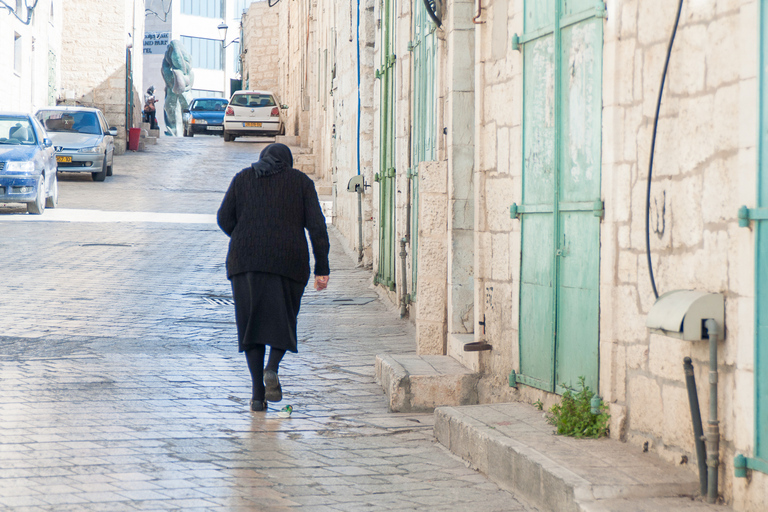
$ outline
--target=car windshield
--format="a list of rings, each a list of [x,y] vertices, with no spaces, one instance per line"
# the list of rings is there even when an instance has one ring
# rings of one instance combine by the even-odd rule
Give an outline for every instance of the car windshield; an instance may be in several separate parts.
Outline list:
[[[254,93],[252,94],[243,94],[235,95],[231,100],[232,105],[238,106],[255,107],[272,107],[277,105],[272,95]]]
[[[95,112],[79,111],[38,111],[37,116],[44,125],[47,131],[52,132],[64,132],[90,134],[102,134],[97,116]]]
[[[0,119],[0,144],[19,145],[34,145],[37,141],[34,130],[28,118],[22,117],[4,117]]]
[[[199,100],[195,100],[191,106],[191,111],[213,111],[217,112],[221,111],[223,112],[226,108],[227,104],[227,100],[217,100],[213,99],[207,100]]]

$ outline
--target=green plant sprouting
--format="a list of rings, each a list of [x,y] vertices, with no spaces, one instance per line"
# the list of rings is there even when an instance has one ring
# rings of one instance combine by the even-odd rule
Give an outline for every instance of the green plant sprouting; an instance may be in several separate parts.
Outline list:
[[[565,435],[580,438],[584,437],[599,438],[608,434],[610,418],[607,405],[601,402],[598,414],[591,414],[591,400],[595,394],[586,386],[584,377],[579,377],[581,390],[574,394],[569,388],[563,395],[561,403],[552,406],[549,411],[552,415],[547,418],[548,422],[555,426],[559,435]]]

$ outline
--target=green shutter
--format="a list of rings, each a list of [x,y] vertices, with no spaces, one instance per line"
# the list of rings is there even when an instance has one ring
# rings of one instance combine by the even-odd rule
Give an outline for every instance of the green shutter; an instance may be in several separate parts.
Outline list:
[[[394,67],[396,57],[394,53],[394,40],[395,0],[383,0],[381,30],[382,39],[381,50],[381,67],[376,74],[380,80],[381,93],[380,106],[380,162],[378,180],[380,187],[379,226],[379,262],[376,282],[385,286],[391,290],[395,290],[395,233],[396,226],[395,219],[396,183],[395,154],[395,125],[394,121],[395,99],[395,80]]]
[[[602,46],[602,21],[603,3],[592,0],[527,0],[525,7],[525,34],[520,38],[524,61],[523,168],[523,204],[516,209],[522,222],[522,246],[520,300],[520,374],[517,381],[550,391],[562,392],[566,387],[575,387],[581,375],[593,390],[598,390],[599,262],[599,224],[602,213],[600,197]]]

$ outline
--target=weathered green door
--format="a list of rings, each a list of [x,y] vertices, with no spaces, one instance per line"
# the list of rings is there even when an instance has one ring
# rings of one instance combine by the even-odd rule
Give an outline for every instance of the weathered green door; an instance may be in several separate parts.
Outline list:
[[[378,270],[375,281],[391,290],[395,290],[395,210],[396,188],[395,151],[395,83],[394,66],[395,62],[394,41],[395,0],[383,0],[381,8],[381,67],[376,73],[380,81],[380,138],[379,142],[380,156],[379,172],[376,178],[380,185],[379,224],[379,256]]]
[[[414,21],[414,39],[412,46],[414,86],[413,93],[412,142],[411,169],[409,176],[411,180],[411,250],[412,272],[412,289],[415,293],[417,286],[418,224],[419,194],[417,173],[419,162],[435,160],[436,119],[435,112],[435,57],[437,44],[435,31],[437,27],[428,15],[423,1],[415,0],[414,5],[415,12]]]
[[[756,323],[756,336],[755,367],[754,371],[756,408],[755,414],[756,424],[755,456],[763,462],[763,469],[768,465],[768,257],[768,8],[761,4],[761,37],[760,70],[761,91],[760,96],[760,114],[759,163],[757,209],[749,216],[755,219],[756,261],[755,305]]]
[[[600,198],[602,43],[604,3],[596,0],[526,0],[525,5],[525,33],[519,40],[524,59],[523,204],[516,208],[522,223],[522,246],[520,300],[520,382],[550,391],[562,392],[567,387],[576,388],[582,375],[592,390],[598,389],[599,261],[599,223],[603,212]]]

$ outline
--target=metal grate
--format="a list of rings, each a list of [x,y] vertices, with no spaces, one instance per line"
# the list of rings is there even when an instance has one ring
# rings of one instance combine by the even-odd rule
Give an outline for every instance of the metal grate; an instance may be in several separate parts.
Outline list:
[[[218,306],[226,306],[224,307],[234,306],[234,301],[232,298],[216,297],[202,297],[209,305]]]

